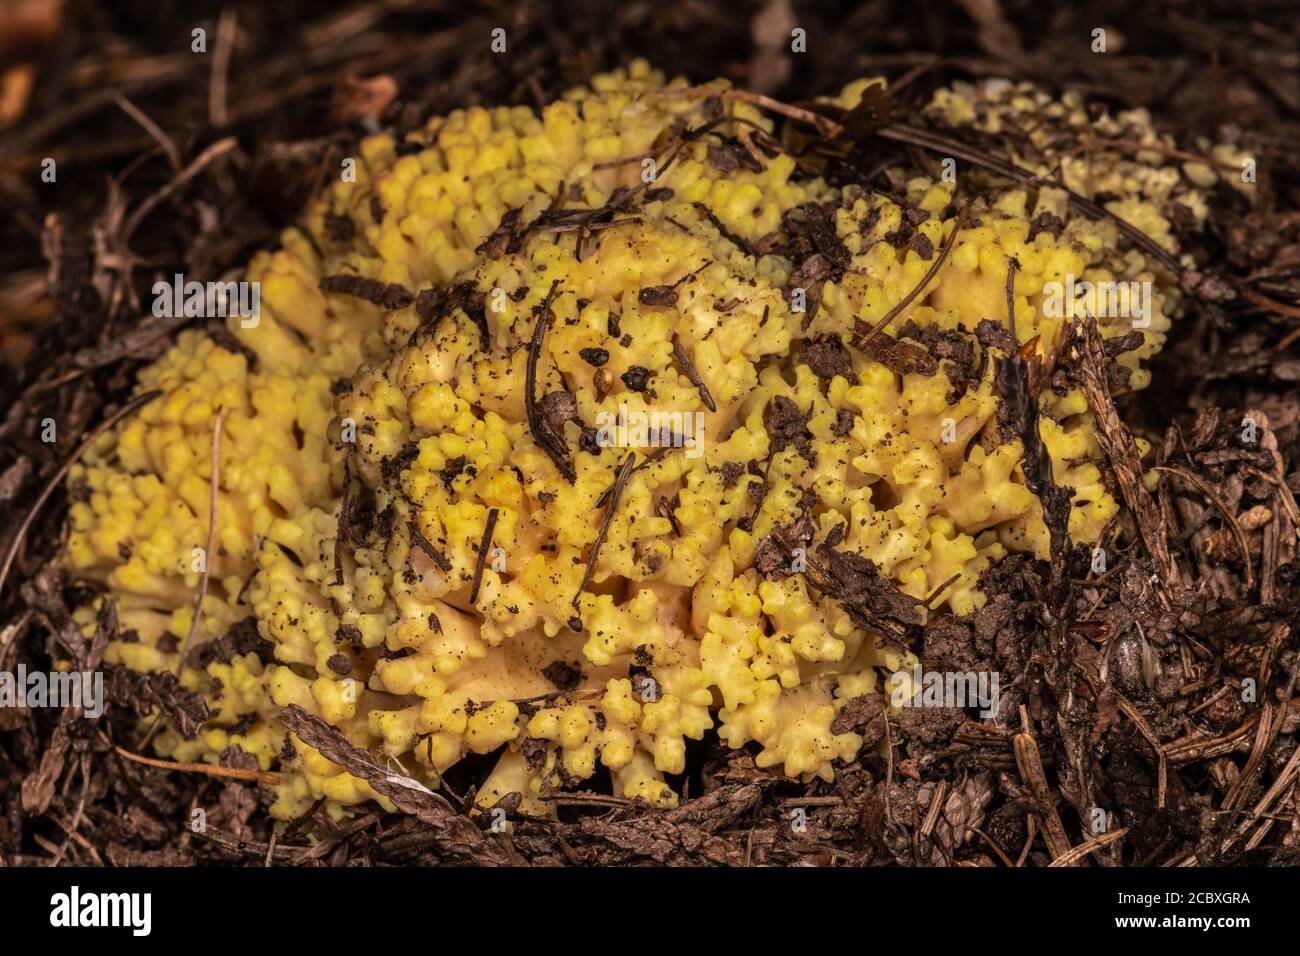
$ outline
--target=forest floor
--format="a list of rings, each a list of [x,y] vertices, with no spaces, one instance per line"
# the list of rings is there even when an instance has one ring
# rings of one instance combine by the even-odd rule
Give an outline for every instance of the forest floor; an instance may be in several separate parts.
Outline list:
[[[1117,414],[1102,427],[1119,448],[1137,434],[1151,442],[1160,480],[1153,494],[1110,474],[1127,507],[1115,529],[1106,573],[1091,574],[1086,554],[1071,554],[1057,568],[1018,557],[1002,561],[983,582],[989,603],[969,619],[934,615],[913,648],[927,658],[995,668],[1022,706],[1013,730],[997,727],[956,708],[914,709],[863,726],[887,741],[888,758],[867,752],[828,783],[794,783],[710,738],[692,747],[682,806],[667,812],[588,791],[558,799],[558,820],[516,820],[507,857],[540,864],[1044,865],[1054,860],[1092,865],[1300,864],[1300,563],[1300,27],[1288,2],[1106,2],[1064,7],[1025,0],[964,0],[952,3],[621,2],[464,4],[278,2],[274,4],[34,3],[2,6],[0,32],[0,475],[0,555],[22,535],[0,601],[0,670],[49,668],[54,657],[91,667],[103,645],[68,628],[80,586],[55,570],[67,508],[60,476],[73,448],[127,399],[138,368],[161,355],[184,320],[154,319],[135,306],[154,273],[219,278],[271,243],[371,122],[404,132],[436,114],[472,104],[545,104],[566,88],[635,57],[700,82],[720,76],[789,104],[808,100],[861,76],[887,76],[900,112],[954,79],[1005,76],[1081,93],[1115,108],[1142,107],[1190,153],[1207,137],[1237,142],[1259,159],[1254,207],[1229,189],[1211,196],[1210,226],[1191,249],[1199,268],[1183,280],[1194,292],[1143,394],[1114,396]],[[95,721],[44,710],[0,709],[0,863],[398,865],[463,860],[466,849],[421,815],[364,811],[341,825],[318,811],[275,834],[257,782],[155,768],[126,758],[139,740],[137,717],[120,701]],[[469,760],[446,777],[446,796],[461,801],[485,769]],[[499,25],[511,36],[511,56],[465,56]],[[499,859],[499,840],[470,838],[469,858]],[[1109,52],[1094,55],[1088,41],[1095,27],[1108,28]],[[791,27],[806,29],[810,53],[789,52]],[[209,55],[189,51],[194,26],[207,29]],[[190,831],[191,808],[211,808],[204,833]],[[1094,808],[1103,808],[1123,825],[1097,828]],[[58,443],[40,439],[45,419],[58,421]],[[57,162],[57,186],[40,179],[47,158]],[[1243,418],[1256,423],[1255,442],[1242,442]]]

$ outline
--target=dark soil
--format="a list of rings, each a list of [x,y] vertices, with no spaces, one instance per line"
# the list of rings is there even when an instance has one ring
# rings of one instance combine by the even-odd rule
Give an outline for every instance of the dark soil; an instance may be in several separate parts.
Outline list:
[[[415,863],[1021,865],[1295,864],[1300,861],[1300,629],[1297,549],[1300,460],[1300,30],[1291,3],[1247,0],[1052,5],[1029,0],[827,3],[695,2],[459,4],[275,2],[232,5],[126,0],[109,4],[67,2],[61,16],[0,24],[0,422],[0,547],[34,514],[0,597],[0,671],[47,669],[55,656],[93,670],[117,621],[108,613],[90,642],[68,620],[82,587],[53,571],[67,501],[56,477],[84,436],[123,405],[138,367],[157,357],[185,321],[139,317],[154,274],[217,279],[270,243],[359,136],[376,125],[409,130],[431,114],[475,103],[544,104],[565,88],[637,55],[699,81],[719,76],[793,104],[863,75],[888,75],[894,92],[881,111],[908,118],[933,87],[960,78],[1006,75],[1080,92],[1116,107],[1144,106],[1191,153],[1201,135],[1238,141],[1260,159],[1256,207],[1224,192],[1213,196],[1211,230],[1193,246],[1199,269],[1183,277],[1191,305],[1155,366],[1153,388],[1130,398],[1111,381],[1098,344],[1081,335],[1064,370],[1089,391],[1126,510],[1107,536],[1108,569],[1096,574],[1083,548],[1045,564],[1009,557],[987,576],[988,605],[966,620],[943,616],[897,633],[928,661],[1001,673],[1002,709],[995,724],[961,709],[913,709],[887,719],[877,699],[853,701],[840,725],[888,743],[888,759],[868,752],[829,783],[795,784],[711,740],[693,746],[681,808],[665,813],[589,791],[559,797],[559,822],[520,819],[509,797],[500,806],[514,821],[509,838],[483,833],[458,812],[488,765],[467,760],[431,799],[403,794],[400,814],[365,811],[341,826],[317,811],[274,835],[246,754],[227,753],[229,777],[148,767],[123,757],[140,746],[134,714],[159,707],[180,724],[199,726],[207,714],[170,680],[106,669],[112,704],[97,721],[49,710],[0,709],[0,864],[411,864]],[[1013,430],[1034,419],[1020,366],[998,370]],[[1151,495],[1134,478],[1129,431],[1154,444],[1161,482]],[[362,775],[374,768],[299,714],[300,733]],[[211,653],[264,649],[255,633],[239,632]],[[871,142],[882,159],[916,149],[881,136]],[[508,53],[487,53],[492,28],[508,30]],[[791,27],[807,30],[808,54],[789,53]],[[1091,33],[1108,27],[1110,53],[1091,53]],[[208,53],[189,51],[194,27],[207,29]],[[863,615],[888,613],[860,586]],[[1050,472],[1033,489],[1052,511]],[[57,444],[40,440],[44,419],[58,422]],[[57,183],[40,181],[45,158],[57,161]],[[203,833],[189,828],[194,808],[208,815]],[[1256,422],[1255,442],[1242,442],[1244,417]]]

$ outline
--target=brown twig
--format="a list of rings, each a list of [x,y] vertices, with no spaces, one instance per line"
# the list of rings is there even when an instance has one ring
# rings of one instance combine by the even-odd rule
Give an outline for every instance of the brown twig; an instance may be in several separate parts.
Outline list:
[[[1038,812],[1044,823],[1044,838],[1054,860],[1067,859],[1073,849],[1060,818],[1046,775],[1036,741],[1027,728],[1015,734],[1012,742],[1016,763],[1020,776],[1033,798]],[[1023,706],[1021,712],[1022,727],[1028,728],[1028,714]],[[1074,865],[1073,862],[1065,862],[1061,865]]]
[[[137,763],[165,770],[188,773],[198,773],[218,777],[256,782],[268,786],[278,786],[281,781],[280,775],[271,772],[224,767],[217,765],[190,763],[182,763],[147,757],[131,752],[120,746],[115,746],[114,751],[124,758]]]
[[[624,490],[632,471],[636,456],[634,452],[629,451],[620,468],[609,497],[602,523],[592,547],[582,579],[571,603],[576,611],[579,607],[579,600],[584,592],[594,570],[598,557]],[[570,623],[571,629],[581,630],[581,620],[576,616]],[[576,622],[579,626],[573,627]]]
[[[476,560],[475,570],[469,598],[469,602],[472,606],[477,603],[487,559],[488,552],[491,547],[494,531],[499,515],[499,510],[494,507],[489,509],[486,520],[484,533]]]
[[[708,387],[703,381],[698,371],[686,353],[679,341],[674,336],[673,347],[673,353],[675,358],[690,382],[697,390],[703,403],[710,412],[717,412],[716,404]]]

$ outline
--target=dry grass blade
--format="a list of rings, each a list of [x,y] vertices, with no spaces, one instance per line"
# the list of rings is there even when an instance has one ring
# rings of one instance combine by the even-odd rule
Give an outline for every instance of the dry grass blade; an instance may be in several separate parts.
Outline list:
[[[864,330],[860,328],[855,329],[854,344],[860,349],[865,348],[872,339],[885,328],[914,301],[939,272],[955,244],[970,207],[968,200],[961,208],[951,230],[943,243],[937,256],[919,283],[897,303],[874,325]]]
[[[1074,866],[1080,860],[1094,852],[1120,840],[1128,833],[1128,828],[1121,828],[1091,839],[1073,848],[1050,862],[1049,867],[1057,867]]]
[[[209,118],[212,126],[217,129],[224,128],[228,123],[227,104],[227,90],[231,57],[237,25],[237,8],[227,6],[220,14],[218,21],[209,92]]]
[[[845,128],[827,116],[785,103],[768,96],[737,89],[723,89],[704,87],[664,87],[649,92],[659,95],[676,95],[697,98],[715,98],[745,102],[814,127],[822,137],[835,138],[843,134]]]
[[[203,553],[203,565],[192,620],[179,650],[175,670],[178,677],[182,672],[188,653],[201,622],[203,608],[209,585],[216,524],[219,487],[219,470],[220,436],[224,409],[219,405],[214,418],[211,451],[209,507],[209,525]],[[162,726],[164,713],[160,708],[138,748],[144,751]]]
[[[209,776],[255,782],[268,786],[278,786],[282,780],[278,774],[268,772],[225,767],[217,765],[188,763],[182,763],[146,757],[117,746],[113,749],[120,756],[133,762],[169,771],[204,774]]]
[[[177,674],[181,671],[186,656],[201,623],[203,607],[210,581],[211,565],[215,557],[213,550],[217,521],[220,473],[220,445],[224,409],[219,405],[214,418],[211,445],[209,511],[209,525],[205,541],[203,566],[192,621],[179,651]]]
[[[113,91],[113,97],[118,106],[130,116],[158,142],[166,155],[174,174],[178,174],[182,167],[180,153],[173,140],[149,117],[124,96],[117,91]]]
[[[208,147],[186,167],[179,172],[161,189],[143,201],[126,221],[121,231],[121,238],[124,243],[136,232],[140,225],[157,206],[183,187],[214,161],[238,146],[238,140],[232,136],[213,143]]]

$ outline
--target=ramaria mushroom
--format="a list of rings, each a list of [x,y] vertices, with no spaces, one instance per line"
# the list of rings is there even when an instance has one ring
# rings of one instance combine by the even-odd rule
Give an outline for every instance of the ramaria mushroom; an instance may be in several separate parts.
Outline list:
[[[217,338],[190,331],[139,382],[164,394],[110,434],[74,472],[68,568],[103,583],[135,640],[113,642],[106,659],[143,671],[172,669],[190,623],[207,520],[210,431],[218,405],[224,410],[215,550],[198,641],[212,643],[252,614],[275,659],[236,649],[184,663],[183,685],[205,693],[217,718],[194,740],[163,731],[156,749],[179,760],[212,760],[235,743],[283,775],[274,815],[291,819],[324,797],[332,808],[380,798],[367,785],[284,731],[279,712],[294,703],[428,782],[470,753],[502,753],[478,798],[481,807],[517,792],[527,813],[551,812],[540,796],[608,769],[618,794],[670,806],[678,798],[663,777],[686,770],[686,744],[715,726],[728,747],[759,744],[758,765],[825,780],[863,745],[860,723],[836,715],[915,660],[893,638],[939,605],[965,615],[983,603],[978,575],[1011,550],[1048,556],[1041,504],[1022,478],[1020,438],[1000,426],[992,360],[1015,349],[1037,360],[1041,434],[1057,484],[1070,489],[1069,538],[1093,544],[1119,508],[1098,469],[1101,453],[1081,390],[1049,375],[1077,305],[1049,314],[1045,289],[1069,279],[1149,283],[1149,323],[1098,315],[1106,340],[1137,334],[1114,358],[1135,390],[1148,383],[1142,362],[1161,348],[1180,299],[1176,279],[1107,220],[1080,217],[1051,179],[1107,199],[1105,206],[1176,255],[1173,217],[1200,222],[1213,168],[1186,177],[1159,157],[1175,155],[1141,112],[1093,120],[1076,98],[1057,101],[1025,84],[960,85],[937,94],[927,111],[949,125],[995,132],[1014,120],[1029,141],[1007,159],[1047,179],[1036,189],[969,169],[961,186],[900,166],[897,195],[807,177],[784,152],[719,168],[713,135],[681,136],[705,124],[704,99],[682,95],[642,62],[535,112],[523,107],[461,110],[429,122],[425,143],[401,149],[390,134],[363,142],[356,181],[333,183],[273,253],[256,256],[247,277],[262,284],[261,323]],[[668,445],[648,451],[599,440],[601,422],[651,422],[616,435]],[[771,120],[743,100],[711,100],[725,117],[771,131]],[[625,157],[664,155],[653,193]],[[545,328],[531,395],[524,383],[539,312]],[[1085,159],[1059,145],[1086,129],[1093,144]],[[830,103],[850,111],[871,84],[862,81]],[[539,446],[529,412],[558,440]],[[863,595],[889,596],[887,621]]]

